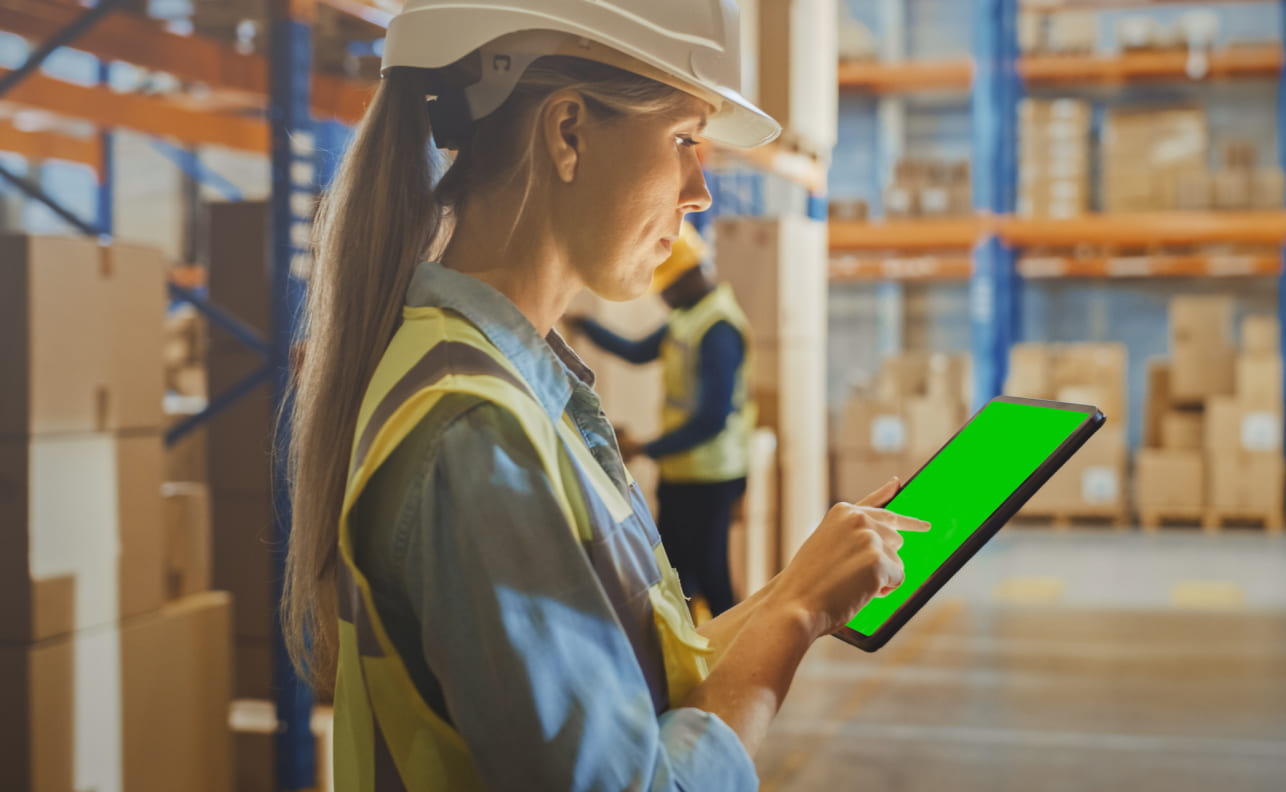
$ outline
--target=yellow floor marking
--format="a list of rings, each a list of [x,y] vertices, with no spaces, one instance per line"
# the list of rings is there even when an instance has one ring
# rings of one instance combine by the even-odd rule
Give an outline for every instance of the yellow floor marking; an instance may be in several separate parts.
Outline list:
[[[1064,579],[1051,577],[1021,577],[1008,579],[997,586],[994,592],[995,600],[1007,604],[1032,605],[1053,604],[1062,601],[1066,586]]]
[[[1170,594],[1171,605],[1176,608],[1198,610],[1232,610],[1243,609],[1246,603],[1244,591],[1239,584],[1217,581],[1185,581],[1172,586]]]

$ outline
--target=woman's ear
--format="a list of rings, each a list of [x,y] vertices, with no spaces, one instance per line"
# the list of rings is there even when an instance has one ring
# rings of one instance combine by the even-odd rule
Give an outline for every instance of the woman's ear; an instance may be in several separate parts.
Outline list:
[[[583,97],[572,90],[556,93],[546,104],[541,119],[547,151],[552,165],[562,183],[571,183],[575,178],[583,148],[585,127],[588,115]]]

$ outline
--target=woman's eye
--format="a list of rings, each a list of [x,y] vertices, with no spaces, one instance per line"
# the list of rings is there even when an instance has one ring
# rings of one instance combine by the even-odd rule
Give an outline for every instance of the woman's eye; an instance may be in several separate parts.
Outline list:
[[[685,136],[677,136],[676,139],[679,144],[686,147],[694,147],[699,143],[696,139]]]

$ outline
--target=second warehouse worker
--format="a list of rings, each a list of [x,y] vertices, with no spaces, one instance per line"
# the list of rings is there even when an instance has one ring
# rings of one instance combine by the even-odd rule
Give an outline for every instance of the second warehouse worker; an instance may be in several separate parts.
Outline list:
[[[621,452],[627,461],[640,453],[659,461],[658,528],[688,597],[703,596],[714,616],[734,606],[727,554],[729,524],[734,506],[745,492],[750,436],[755,424],[755,408],[749,397],[750,364],[749,324],[729,285],[716,283],[704,262],[706,246],[693,226],[685,222],[669,258],[655,271],[652,286],[671,309],[666,324],[641,341],[626,340],[592,320],[578,316],[572,323],[598,346],[636,365],[662,359],[664,390],[661,436],[644,444],[623,431],[620,436]]]

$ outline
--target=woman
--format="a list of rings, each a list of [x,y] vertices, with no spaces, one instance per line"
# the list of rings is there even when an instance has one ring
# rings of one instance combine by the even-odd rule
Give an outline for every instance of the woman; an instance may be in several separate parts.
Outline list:
[[[902,582],[898,531],[926,526],[874,508],[897,491],[893,481],[862,505],[834,508],[787,569],[764,590],[696,632],[638,487],[629,478],[584,366],[551,328],[574,295],[585,288],[612,300],[642,295],[678,233],[683,215],[710,205],[694,146],[699,134],[746,146],[772,138],[778,127],[728,87],[737,84],[736,9],[728,0],[526,0],[520,3],[410,0],[388,29],[384,77],[319,218],[318,264],[310,286],[307,343],[293,417],[293,527],[283,610],[292,656],[316,688],[334,688],[336,789],[754,789],[753,756],[807,647]],[[435,185],[428,151],[431,130],[436,144],[459,152]]]

